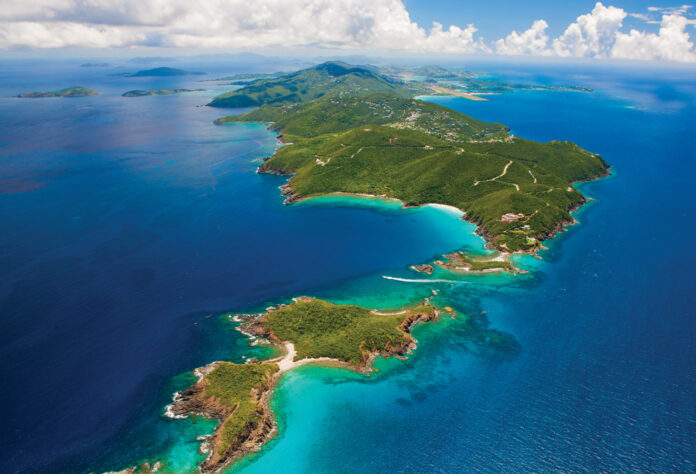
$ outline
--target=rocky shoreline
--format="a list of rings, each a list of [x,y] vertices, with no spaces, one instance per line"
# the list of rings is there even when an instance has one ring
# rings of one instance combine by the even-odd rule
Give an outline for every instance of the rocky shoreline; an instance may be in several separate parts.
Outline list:
[[[205,376],[223,362],[215,362],[199,370],[204,374],[202,378],[190,388],[176,394],[172,403],[167,410],[175,418],[183,418],[194,415],[216,420],[220,423],[212,435],[199,437],[198,440],[202,441],[199,452],[207,455],[199,470],[204,473],[210,473],[219,472],[234,461],[253,452],[257,451],[267,442],[277,434],[277,426],[269,405],[270,394],[275,384],[275,377],[267,381],[259,392],[253,393],[257,408],[258,421],[246,423],[242,432],[224,452],[220,452],[221,438],[221,428],[224,422],[235,412],[236,408],[228,406],[215,397],[205,397],[206,382]]]
[[[278,305],[267,308],[265,313],[257,314],[237,314],[231,319],[240,323],[237,329],[255,343],[259,340],[263,340],[278,347],[285,347],[285,353],[282,357],[265,361],[247,360],[245,364],[257,364],[261,366],[273,367],[273,374],[265,379],[261,386],[252,390],[252,399],[256,410],[254,420],[246,423],[243,429],[226,449],[221,450],[222,425],[234,414],[237,408],[226,404],[219,398],[205,394],[209,375],[223,364],[233,364],[229,362],[218,361],[193,370],[198,381],[188,389],[175,393],[171,404],[165,408],[165,416],[175,419],[197,416],[218,420],[220,424],[212,434],[199,437],[200,445],[199,452],[207,456],[199,468],[202,473],[212,473],[219,472],[240,458],[257,451],[278,434],[278,428],[270,404],[273,391],[284,372],[307,362],[321,362],[346,368],[362,373],[370,372],[372,363],[379,354],[385,357],[404,357],[416,348],[417,343],[411,334],[412,327],[421,322],[437,321],[439,312],[426,301],[423,306],[433,309],[429,311],[404,312],[404,318],[397,328],[406,336],[402,342],[387,347],[383,350],[366,353],[359,364],[352,364],[335,359],[327,358],[294,360],[295,353],[293,344],[278,340],[264,322],[264,318],[271,313],[280,310],[290,305]],[[293,298],[294,303],[313,301],[313,298],[305,297]]]

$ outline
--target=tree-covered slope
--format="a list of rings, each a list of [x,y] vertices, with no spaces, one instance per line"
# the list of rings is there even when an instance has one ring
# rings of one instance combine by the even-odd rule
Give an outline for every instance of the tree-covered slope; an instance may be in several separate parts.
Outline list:
[[[410,347],[413,340],[409,333],[410,326],[416,322],[433,320],[437,314],[432,306],[424,304],[397,313],[385,315],[377,315],[362,307],[351,305],[336,305],[322,300],[306,298],[268,313],[262,318],[262,323],[276,340],[292,342],[297,352],[295,359],[328,357],[359,366],[364,366],[369,362],[371,354],[379,353],[383,355],[402,354]]]
[[[469,220],[476,222],[497,249],[511,251],[533,249],[565,223],[573,221],[569,212],[585,201],[581,193],[572,187],[573,182],[605,175],[607,167],[601,158],[568,142],[539,143],[516,138],[506,141],[484,142],[449,142],[419,130],[401,129],[383,125],[356,128],[336,134],[327,134],[299,141],[281,149],[260,167],[260,171],[294,174],[285,192],[291,202],[301,198],[339,192],[384,195],[400,199],[408,205],[439,203],[454,206],[466,212]]]
[[[495,248],[505,251],[533,250],[572,219],[570,212],[586,200],[571,184],[575,182],[593,179],[607,174],[608,166],[601,157],[568,142],[539,143],[510,136],[507,127],[498,123],[483,122],[443,106],[412,99],[408,95],[385,92],[381,87],[402,87],[386,81],[369,70],[336,63],[328,63],[278,79],[301,90],[305,77],[332,74],[335,79],[357,76],[378,80],[377,85],[351,91],[338,87],[321,97],[310,100],[311,94],[304,93],[292,100],[281,94],[279,101],[242,115],[219,118],[217,124],[252,121],[269,123],[291,144],[280,149],[258,169],[262,172],[294,175],[283,189],[288,201],[337,192],[383,195],[399,199],[410,205],[437,203],[451,205],[463,210]],[[259,81],[250,87],[271,82]]]
[[[225,93],[215,97],[209,105],[216,107],[243,107],[258,106],[267,104],[276,105],[303,102],[326,96],[337,96],[360,95],[384,92],[406,97],[413,96],[412,88],[401,82],[385,78],[367,68],[353,66],[338,62],[327,62],[311,68],[306,69],[279,77],[259,80],[237,90]]]
[[[383,93],[361,96],[333,97],[320,99],[309,102],[276,107],[266,106],[242,115],[224,117],[215,121],[219,124],[238,122],[273,122],[273,128],[282,132],[288,141],[293,141],[297,138],[312,138],[323,134],[340,132],[356,127],[373,124],[391,124],[396,127],[420,130],[446,140],[461,140],[486,137],[493,133],[507,132],[507,127],[501,124],[485,122],[436,104],[397,96],[390,94]]]

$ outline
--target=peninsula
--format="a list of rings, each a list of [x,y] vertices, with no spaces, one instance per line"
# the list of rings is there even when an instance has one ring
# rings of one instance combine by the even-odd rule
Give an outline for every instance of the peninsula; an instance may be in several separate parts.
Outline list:
[[[33,98],[56,97],[81,97],[93,95],[98,95],[97,91],[83,87],[75,86],[76,87],[71,87],[54,91],[35,92],[19,94],[18,97],[23,98]]]
[[[213,434],[203,442],[200,450],[208,456],[200,467],[202,472],[217,472],[236,459],[257,450],[277,433],[277,427],[269,405],[270,394],[281,374],[299,365],[312,362],[334,363],[362,372],[369,371],[371,363],[376,356],[403,356],[415,347],[415,341],[409,332],[416,323],[436,320],[439,312],[427,302],[392,313],[385,314],[352,305],[335,305],[327,301],[300,296],[291,304],[277,306],[260,315],[239,315],[247,321],[239,329],[247,335],[264,340],[279,347],[285,353],[281,358],[262,362],[254,361],[247,364],[236,364],[229,362],[215,362],[194,371],[199,380],[194,386],[175,395],[173,402],[167,409],[167,415],[176,419],[196,414],[219,420],[220,424]]]
[[[210,105],[266,105],[245,114],[220,118],[215,123],[254,122],[268,123],[288,143],[259,167],[259,172],[292,176],[282,190],[287,203],[334,193],[368,194],[399,199],[408,207],[434,203],[453,206],[465,212],[464,218],[474,223],[491,248],[504,252],[534,252],[541,248],[541,243],[575,221],[570,214],[587,200],[572,184],[608,175],[609,166],[601,157],[570,142],[554,141],[543,143],[513,137],[505,125],[481,121],[446,107],[411,98],[408,85],[384,78],[367,69],[336,63],[327,63],[274,79],[259,81],[247,87],[218,97]],[[306,78],[324,77],[333,74],[334,81],[314,81],[315,88],[308,87]],[[277,90],[277,97],[270,94],[270,90]]]

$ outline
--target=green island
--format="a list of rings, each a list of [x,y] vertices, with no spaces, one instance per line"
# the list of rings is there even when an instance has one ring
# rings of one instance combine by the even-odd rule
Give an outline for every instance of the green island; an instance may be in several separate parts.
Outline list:
[[[71,87],[54,91],[35,92],[19,94],[18,97],[23,98],[33,98],[56,97],[82,97],[86,96],[97,95],[97,91],[83,87],[75,86],[76,87]]]
[[[437,260],[433,263],[444,269],[454,271],[473,272],[484,273],[500,271],[519,271],[511,262],[500,256],[494,257],[473,257],[462,251],[443,255],[445,261]]]
[[[159,67],[150,69],[138,71],[134,73],[130,73],[120,74],[126,77],[164,77],[175,76],[198,75],[204,75],[207,73],[201,72],[196,72],[188,71],[180,69],[168,67]]]
[[[184,93],[193,92],[202,92],[206,89],[175,89],[171,90],[167,89],[161,89],[159,90],[134,90],[128,91],[122,94],[123,97],[136,97],[151,96],[168,95]]]
[[[328,62],[317,66],[289,74],[254,81],[240,89],[222,94],[214,98],[208,105],[215,107],[246,107],[259,106],[267,104],[278,105],[306,102],[314,99],[331,96],[347,96],[383,92],[409,97],[426,91],[420,86],[411,86],[398,80],[392,80],[382,76],[365,67],[336,62]]]
[[[541,243],[575,221],[570,213],[587,201],[573,185],[577,182],[591,180],[607,175],[610,167],[601,157],[570,142],[553,141],[541,143],[512,136],[505,125],[480,121],[446,107],[409,98],[407,86],[382,78],[367,70],[337,63],[328,63],[276,79],[263,81],[216,98],[210,105],[219,105],[236,97],[247,105],[252,105],[246,98],[270,103],[245,114],[220,118],[215,123],[254,122],[268,123],[288,143],[260,166],[259,172],[293,175],[282,189],[288,203],[332,193],[366,194],[400,199],[407,207],[435,203],[453,206],[463,211],[466,219],[476,224],[491,248],[504,252],[535,252],[541,248]],[[327,74],[327,70],[341,79],[305,94],[290,96],[285,93],[288,87],[298,83],[293,78]],[[377,81],[379,90],[344,90],[351,77],[358,81]],[[282,81],[284,89],[277,98],[268,91],[278,88],[277,81]],[[387,86],[393,89],[387,92],[381,90]]]
[[[195,370],[198,382],[190,388],[175,395],[172,404],[167,407],[167,415],[176,418],[199,415],[218,420],[220,424],[212,435],[204,440],[200,451],[208,456],[200,467],[202,472],[217,472],[238,458],[257,450],[277,433],[277,427],[269,406],[271,392],[282,373],[303,364],[313,362],[336,363],[360,372],[368,372],[375,356],[403,356],[415,348],[415,341],[410,334],[411,328],[417,323],[437,320],[439,312],[427,302],[392,313],[382,313],[351,305],[335,305],[327,301],[300,296],[290,304],[269,308],[267,312],[259,315],[238,315],[246,320],[239,329],[246,335],[256,338],[260,337],[283,350],[285,354],[280,358],[262,362],[253,360],[246,364],[216,362]]]
[[[442,256],[443,260],[436,260],[431,263],[412,265],[409,268],[417,272],[432,275],[437,267],[450,271],[462,273],[490,273],[506,271],[517,273],[528,273],[524,270],[522,270],[509,261],[509,254],[499,253],[494,256],[472,256],[463,251],[457,251]]]

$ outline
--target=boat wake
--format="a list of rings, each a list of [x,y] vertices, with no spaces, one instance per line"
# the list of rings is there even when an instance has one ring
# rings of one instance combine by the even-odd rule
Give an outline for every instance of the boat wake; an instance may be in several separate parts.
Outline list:
[[[445,283],[458,284],[462,283],[461,281],[441,279],[410,279],[395,277],[384,275],[381,277],[385,279],[391,280],[410,283]]]

